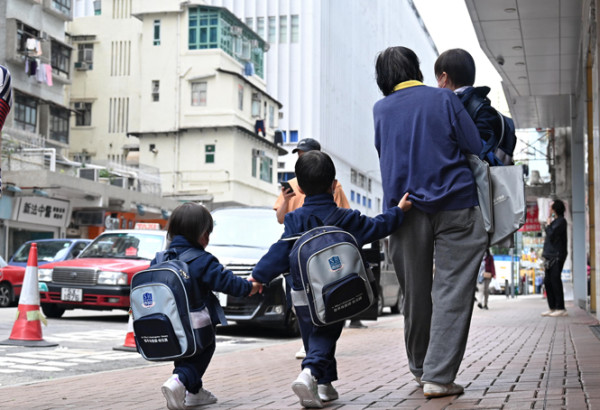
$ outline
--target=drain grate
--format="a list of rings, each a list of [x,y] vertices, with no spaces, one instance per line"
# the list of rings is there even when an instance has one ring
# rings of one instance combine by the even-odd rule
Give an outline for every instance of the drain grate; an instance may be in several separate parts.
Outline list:
[[[599,340],[600,338],[600,325],[592,325],[594,326],[590,326],[590,329]]]

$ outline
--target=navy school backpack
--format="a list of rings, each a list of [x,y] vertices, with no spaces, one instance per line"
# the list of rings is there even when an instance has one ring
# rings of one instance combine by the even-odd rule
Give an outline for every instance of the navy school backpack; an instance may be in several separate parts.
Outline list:
[[[214,331],[208,310],[202,303],[199,307],[194,305],[194,294],[199,295],[197,285],[190,277],[187,264],[201,255],[202,251],[195,249],[188,249],[178,256],[173,249],[156,253],[156,263],[148,268],[137,273],[132,277],[130,301],[132,313],[134,334],[138,350],[145,359],[151,361],[175,360],[193,356],[213,341]]]
[[[504,165],[508,165],[512,164],[512,159],[517,140],[515,129],[514,121],[510,118],[503,115],[494,109],[501,120],[501,129],[500,134],[495,136],[495,138],[491,138],[487,141],[483,141],[484,145],[479,157],[488,161],[491,166]],[[490,100],[486,97],[475,94],[474,93],[465,105],[467,111],[472,119],[475,119],[480,109],[485,105],[490,105]]]
[[[314,326],[323,326],[348,319],[368,309],[374,301],[374,294],[372,286],[374,280],[372,272],[363,260],[360,249],[355,239],[351,234],[336,226],[318,226],[302,234],[296,241],[290,253],[290,268],[295,289],[300,289],[291,291],[294,306],[307,306]]]

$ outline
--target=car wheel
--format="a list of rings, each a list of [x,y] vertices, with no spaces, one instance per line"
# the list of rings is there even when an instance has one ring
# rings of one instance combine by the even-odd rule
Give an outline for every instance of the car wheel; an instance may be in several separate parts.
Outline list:
[[[65,311],[65,308],[55,304],[50,304],[42,303],[41,306],[43,312],[46,317],[51,318],[61,318]]]
[[[0,286],[0,307],[9,307],[13,300],[13,294],[11,285],[8,283],[1,283]]]
[[[377,299],[377,316],[382,316],[383,313],[384,303],[381,289],[380,287],[378,292]]]
[[[403,295],[401,291],[399,291],[397,300],[396,304],[391,307],[391,312],[394,314],[403,314],[403,305],[404,299]]]
[[[288,312],[286,320],[285,333],[288,336],[292,337],[296,337],[300,335],[300,330],[298,321],[296,316],[294,312],[290,309]]]

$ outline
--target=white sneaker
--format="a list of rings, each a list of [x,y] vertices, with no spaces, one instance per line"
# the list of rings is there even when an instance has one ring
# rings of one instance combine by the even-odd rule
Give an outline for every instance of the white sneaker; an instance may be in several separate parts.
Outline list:
[[[319,384],[318,387],[318,394],[320,399],[325,402],[330,401],[337,400],[339,397],[337,390],[333,387],[331,383],[327,383],[323,384]]]
[[[459,385],[455,383],[445,384],[441,384],[430,382],[423,382],[423,390],[425,397],[441,397],[461,394],[464,390],[463,386]]]
[[[323,404],[318,394],[317,381],[313,376],[309,368],[305,368],[299,375],[297,379],[292,384],[292,389],[299,399],[302,406],[306,408],[323,408]]]
[[[186,389],[179,379],[177,374],[174,374],[162,385],[161,390],[164,396],[167,401],[167,405],[168,409],[173,410],[181,410],[185,409],[184,401],[186,394]]]
[[[201,388],[198,393],[194,394],[187,392],[184,404],[187,407],[192,407],[199,406],[216,403],[217,399],[211,392],[203,388]]]
[[[542,313],[541,312],[541,316],[551,316],[551,314],[555,311],[552,309],[547,311],[546,311]]]
[[[563,310],[556,310],[552,312],[552,313],[548,315],[552,317],[557,317],[568,316],[568,314],[566,310],[562,309]]]
[[[295,357],[297,359],[304,359],[306,356],[306,352],[304,347],[302,344],[302,347],[296,352]]]

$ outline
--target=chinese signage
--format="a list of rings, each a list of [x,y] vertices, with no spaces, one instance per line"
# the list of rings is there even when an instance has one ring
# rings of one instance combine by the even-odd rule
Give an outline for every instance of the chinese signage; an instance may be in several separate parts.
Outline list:
[[[541,231],[541,227],[538,218],[539,211],[537,203],[527,204],[527,212],[526,221],[523,227],[520,228],[519,231],[524,232],[532,232]]]
[[[16,221],[34,223],[59,227],[66,227],[70,219],[70,202],[61,200],[33,196],[31,197],[20,197],[17,208]]]

